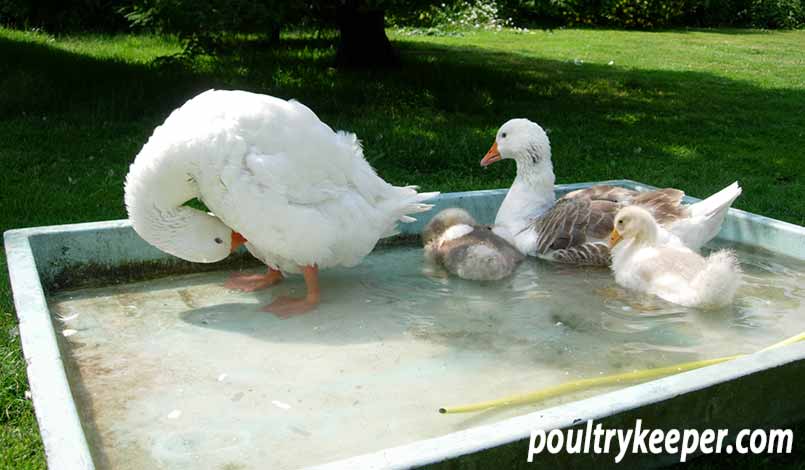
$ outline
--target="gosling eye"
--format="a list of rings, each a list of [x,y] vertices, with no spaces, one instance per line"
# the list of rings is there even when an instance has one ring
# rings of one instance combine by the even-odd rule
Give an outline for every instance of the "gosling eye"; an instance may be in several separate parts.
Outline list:
[[[223,240],[219,237],[215,237],[217,238],[214,238],[215,243],[220,244],[224,243],[223,242]]]
[[[619,226],[622,226],[623,224],[623,220],[620,220],[617,222]]]
[[[505,132],[504,131],[501,135],[501,138],[505,138],[507,137],[507,133]]]

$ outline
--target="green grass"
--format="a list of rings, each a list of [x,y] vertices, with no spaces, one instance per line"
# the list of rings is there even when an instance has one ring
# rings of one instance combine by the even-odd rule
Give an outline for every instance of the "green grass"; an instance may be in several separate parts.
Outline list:
[[[302,100],[334,127],[355,131],[364,142],[366,156],[384,178],[396,184],[419,184],[424,190],[465,190],[509,186],[514,167],[503,163],[481,172],[478,162],[491,143],[496,128],[510,117],[529,117],[550,130],[558,182],[629,178],[661,186],[673,186],[703,197],[738,179],[745,189],[735,206],[798,224],[805,223],[805,186],[803,180],[805,137],[805,31],[775,32],[731,30],[632,32],[597,30],[560,30],[531,33],[468,33],[461,37],[393,36],[405,62],[400,69],[344,72],[330,68],[335,50],[329,41],[291,36],[277,51],[237,44],[231,56],[183,63],[155,58],[181,50],[175,39],[151,36],[84,36],[58,37],[0,29],[0,229],[125,217],[121,186],[129,163],[152,131],[171,110],[205,88],[239,88]],[[31,406],[24,396],[27,385],[19,341],[10,331],[15,324],[5,267],[0,268],[0,468],[43,468],[44,462]]]

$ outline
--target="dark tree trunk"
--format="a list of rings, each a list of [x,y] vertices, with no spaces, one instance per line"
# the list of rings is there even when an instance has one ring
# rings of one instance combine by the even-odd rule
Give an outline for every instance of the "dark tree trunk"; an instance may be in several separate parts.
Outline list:
[[[268,36],[271,43],[276,44],[280,44],[280,36],[282,28],[282,24],[281,22],[274,20],[270,26]]]
[[[340,39],[337,50],[336,65],[340,67],[388,66],[396,65],[399,61],[399,56],[386,35],[383,10],[361,8],[348,1],[338,7],[337,18],[340,34]]]
[[[267,31],[263,42],[267,45],[273,46],[280,44],[280,36],[282,27],[281,23],[277,21],[273,21],[270,25],[268,25]]]

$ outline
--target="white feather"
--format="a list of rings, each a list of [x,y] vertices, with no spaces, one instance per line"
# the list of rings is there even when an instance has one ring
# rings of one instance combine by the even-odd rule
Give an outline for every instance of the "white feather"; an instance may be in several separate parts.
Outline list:
[[[451,226],[445,230],[440,239],[440,243],[457,239],[466,235],[474,231],[474,229],[472,226],[465,224],[457,224],[452,226]]]
[[[239,232],[249,241],[247,248],[267,264],[285,271],[297,272],[299,266],[317,264],[321,269],[337,265],[353,266],[372,250],[379,238],[393,234],[398,221],[413,222],[408,215],[430,209],[424,201],[439,193],[418,194],[414,188],[392,186],[379,177],[363,157],[363,150],[355,134],[333,131],[302,103],[241,91],[222,91],[210,90],[197,96],[175,111],[155,131],[134,161],[126,181],[126,204],[134,229],[146,240],[164,251],[192,261],[216,261],[228,255],[232,230]],[[201,200],[215,213],[215,217],[181,205],[195,196]]]
[[[706,243],[718,234],[724,219],[731,205],[743,190],[736,181],[732,184],[707,198],[688,207],[690,216],[679,220],[668,226],[667,230],[679,238],[684,245],[694,250],[698,250]]]

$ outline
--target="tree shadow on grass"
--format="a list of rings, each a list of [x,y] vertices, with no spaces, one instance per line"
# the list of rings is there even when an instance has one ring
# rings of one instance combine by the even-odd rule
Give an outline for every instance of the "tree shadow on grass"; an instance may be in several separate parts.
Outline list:
[[[68,115],[84,120],[91,120],[95,117],[120,120],[138,118],[148,113],[169,109],[167,105],[154,107],[154,103],[161,103],[181,90],[179,83],[186,87],[194,81],[195,76],[175,67],[162,69],[144,64],[139,64],[112,59],[102,59],[71,52],[37,43],[21,42],[0,38],[0,54],[5,58],[0,67],[0,119],[13,119],[32,114],[52,116]],[[173,104],[179,100],[174,98],[169,101]]]
[[[805,90],[763,88],[755,84],[701,72],[633,69],[590,63],[582,65],[469,46],[458,47],[398,41],[404,64],[398,69],[341,71],[331,67],[335,52],[334,44],[326,39],[291,38],[274,49],[245,47],[227,57],[139,64],[91,58],[42,45],[0,39],[0,52],[15,64],[0,82],[0,107],[8,117],[21,112],[61,115],[70,121],[143,120],[145,130],[161,123],[170,111],[195,94],[207,88],[238,88],[303,101],[333,127],[355,131],[364,142],[366,156],[384,177],[398,184],[424,183],[427,188],[454,190],[507,186],[514,170],[504,162],[481,174],[477,164],[501,124],[511,117],[527,117],[547,127],[553,145],[555,166],[559,182],[629,178],[661,186],[679,186],[696,196],[704,196],[739,178],[747,190],[737,205],[801,223],[805,210],[790,201],[805,198],[801,180],[804,165],[799,150],[805,143]],[[144,142],[149,134],[134,136]],[[761,189],[772,196],[758,196]],[[134,155],[120,155],[129,161]]]

